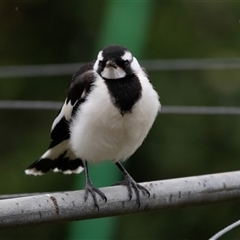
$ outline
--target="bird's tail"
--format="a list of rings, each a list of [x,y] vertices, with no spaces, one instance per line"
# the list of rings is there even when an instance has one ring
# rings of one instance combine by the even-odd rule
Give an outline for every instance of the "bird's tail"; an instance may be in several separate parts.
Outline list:
[[[28,167],[25,171],[26,174],[39,175],[41,175],[51,170],[55,172],[63,172],[64,174],[79,173],[83,171],[84,169],[83,163],[81,159],[76,157],[75,155],[69,147],[68,144],[68,140],[66,140],[53,147],[48,149],[40,158]]]

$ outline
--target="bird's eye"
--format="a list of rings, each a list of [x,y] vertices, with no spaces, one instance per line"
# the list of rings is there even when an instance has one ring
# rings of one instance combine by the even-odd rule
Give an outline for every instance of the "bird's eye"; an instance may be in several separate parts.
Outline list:
[[[99,66],[102,67],[104,66],[104,62],[103,61],[99,61]]]
[[[124,65],[127,69],[128,68],[130,64],[131,63],[127,60],[124,61]]]

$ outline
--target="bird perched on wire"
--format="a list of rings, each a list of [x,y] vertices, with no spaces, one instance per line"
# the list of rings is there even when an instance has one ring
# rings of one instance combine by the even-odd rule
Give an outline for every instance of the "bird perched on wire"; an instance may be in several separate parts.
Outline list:
[[[96,60],[87,64],[80,68],[72,78],[69,88],[68,95],[64,103],[52,125],[51,132],[51,142],[47,151],[36,161],[25,170],[25,174],[41,175],[50,170],[56,172],[60,171],[66,174],[85,172],[86,181],[85,186],[85,201],[87,200],[89,193],[93,196],[94,204],[99,210],[96,195],[97,193],[103,200],[107,201],[105,194],[95,187],[91,181],[89,176],[87,163],[98,163],[107,160],[112,160],[124,175],[124,180],[116,184],[126,185],[128,190],[130,200],[134,191],[135,192],[138,206],[140,206],[140,191],[144,194],[150,195],[149,191],[144,187],[138,184],[129,174],[121,163],[130,157],[142,143],[149,131],[161,107],[158,95],[149,80],[146,72],[139,64],[137,60],[127,48],[117,45],[110,45],[99,52]]]

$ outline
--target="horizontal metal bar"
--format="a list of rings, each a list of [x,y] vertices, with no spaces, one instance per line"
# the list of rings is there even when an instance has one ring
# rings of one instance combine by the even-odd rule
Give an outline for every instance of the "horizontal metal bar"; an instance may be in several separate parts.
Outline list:
[[[126,214],[160,210],[165,209],[180,208],[233,200],[240,200],[240,171],[230,172],[190,177],[142,183],[150,192],[150,197],[141,195],[141,204],[139,208],[136,202],[136,196],[129,200],[128,192],[126,186],[118,186],[103,188],[101,190],[107,197],[107,203],[97,196],[99,208],[99,212],[93,204],[93,200],[90,196],[87,201],[84,201],[84,190],[58,193],[54,193],[18,198],[9,199],[0,201],[0,228],[10,228],[28,225],[39,224],[54,222],[71,221],[122,215]]]

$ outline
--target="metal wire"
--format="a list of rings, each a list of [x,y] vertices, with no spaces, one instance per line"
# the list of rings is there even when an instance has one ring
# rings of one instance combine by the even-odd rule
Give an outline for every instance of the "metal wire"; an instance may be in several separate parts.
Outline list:
[[[0,100],[0,109],[17,110],[59,110],[62,104],[61,102],[45,101],[21,101],[17,100],[15,101],[11,101],[5,100],[7,101],[2,100],[1,102]]]
[[[162,60],[150,60],[142,61],[141,64],[149,71],[172,71],[179,70],[177,71],[196,70],[217,70],[236,69],[240,69],[240,58],[216,58],[214,59],[184,59]]]
[[[152,71],[196,70],[231,69],[240,69],[240,58],[218,58],[214,59],[185,59],[163,60],[160,59],[156,60],[146,60],[140,62],[147,70]],[[33,65],[25,66],[12,66],[0,67],[0,78],[23,77],[58,76],[72,74],[85,63],[68,63],[66,64]],[[180,114],[223,115],[227,114],[230,115],[240,115],[240,107],[224,107],[192,106],[163,106],[161,114]],[[56,110],[60,108],[63,102],[41,101],[0,101],[0,109],[39,110]]]
[[[211,107],[205,106],[163,106],[162,109],[163,110],[159,113],[166,114],[185,114],[206,115],[240,115],[240,107],[227,107],[209,106]]]
[[[169,71],[203,70],[211,70],[216,69],[220,70],[233,69],[240,69],[240,58],[216,58],[214,59],[170,59],[144,60],[140,61],[141,65],[145,67],[149,71]],[[52,76],[71,75],[78,70],[84,63],[80,62],[78,63],[55,64],[41,65],[37,65],[15,66],[4,66],[0,67],[0,78],[26,77],[33,77]]]
[[[193,115],[191,114],[200,115],[240,115],[240,107],[229,107],[207,106],[163,106],[160,112],[158,113],[163,114],[188,114]],[[59,110],[63,103],[62,102],[46,101],[6,101],[2,100],[1,102],[0,100],[0,109],[13,110]]]
[[[45,76],[43,77],[50,76],[54,76],[71,75],[77,71],[83,64],[84,63],[70,63],[68,64],[57,64],[41,65],[37,65],[17,66],[8,66],[0,67],[0,78],[9,78],[18,77],[16,78],[25,77],[40,77]]]
[[[208,240],[216,240],[218,239],[225,234],[235,228],[239,226],[240,224],[240,220],[239,220],[235,222],[225,228],[218,232],[213,236]]]

